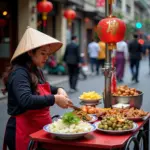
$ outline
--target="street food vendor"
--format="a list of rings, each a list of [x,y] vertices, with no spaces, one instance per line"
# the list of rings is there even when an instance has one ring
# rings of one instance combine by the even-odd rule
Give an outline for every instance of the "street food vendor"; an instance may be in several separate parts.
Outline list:
[[[62,44],[61,42],[49,36],[30,27],[28,27],[21,40],[11,60],[10,67],[6,71],[3,76],[3,80],[6,87],[2,92],[8,92],[8,113],[11,117],[9,119],[7,124],[6,129],[4,140],[4,146],[8,146],[9,150],[27,150],[29,142],[29,136],[30,134],[39,130],[43,128],[43,126],[52,122],[49,109],[49,106],[53,106],[55,104],[62,108],[67,108],[73,104],[68,97],[67,93],[61,88],[57,88],[50,85],[45,79],[41,70],[41,69],[45,64],[49,56],[56,51],[61,48]]]

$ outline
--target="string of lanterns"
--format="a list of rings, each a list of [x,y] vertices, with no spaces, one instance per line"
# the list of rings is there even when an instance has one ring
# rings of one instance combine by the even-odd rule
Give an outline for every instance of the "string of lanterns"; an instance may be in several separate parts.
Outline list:
[[[45,27],[46,25],[47,17],[48,13],[52,11],[53,9],[53,4],[50,2],[46,0],[45,0],[38,2],[37,7],[37,11],[40,13],[42,13],[43,26]],[[64,16],[67,20],[68,21],[68,25],[71,26],[72,24],[72,19],[73,21],[76,17],[76,13],[73,9],[69,8],[65,10],[63,16],[64,14]]]

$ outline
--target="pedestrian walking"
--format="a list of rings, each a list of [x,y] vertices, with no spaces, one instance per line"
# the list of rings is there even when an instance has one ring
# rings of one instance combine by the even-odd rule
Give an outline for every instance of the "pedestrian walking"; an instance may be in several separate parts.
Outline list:
[[[80,76],[82,76],[83,79],[85,80],[85,79],[87,79],[87,76],[85,72],[86,69],[88,70],[88,66],[87,66],[87,63],[85,62],[85,54],[83,53],[80,54],[80,63],[82,64],[80,65],[79,74]],[[85,68],[87,68],[85,69]]]
[[[133,36],[134,39],[130,42],[128,46],[129,52],[130,65],[132,76],[132,81],[135,81],[137,84],[139,81],[138,77],[139,75],[139,71],[140,61],[142,57],[142,49],[141,44],[138,43],[138,36],[139,35],[135,34]]]
[[[119,82],[123,82],[123,78],[124,74],[125,64],[126,60],[128,60],[128,54],[129,56],[128,51],[128,46],[126,42],[122,40],[123,41],[117,42],[116,47],[116,51],[113,52],[115,52],[116,64],[115,63],[116,67],[116,73],[117,81]]]
[[[97,42],[95,40],[94,42],[94,38],[88,45],[88,51],[90,60],[91,70],[92,74],[94,75],[96,71],[97,76],[99,74],[97,65],[98,63],[98,54],[100,50],[100,48]]]
[[[52,122],[49,110],[49,106],[53,106],[55,104],[62,108],[68,108],[73,103],[69,99],[67,93],[61,88],[53,87],[47,82],[46,82],[42,72],[40,68],[44,67],[45,63],[48,59],[49,55],[57,51],[62,46],[61,42],[47,35],[32,28],[28,27],[21,40],[11,60],[11,65],[7,69],[3,76],[3,80],[5,85],[5,89],[3,89],[3,92],[8,92],[8,113],[10,117],[7,123],[5,135],[4,140],[4,148],[7,146],[11,150],[27,150],[29,142],[29,135],[43,128],[43,126]]]
[[[149,75],[150,73],[150,43],[148,43],[147,46],[147,50],[149,63]]]
[[[70,43],[66,46],[66,50],[64,56],[64,61],[67,65],[68,69],[69,81],[70,88],[70,92],[73,92],[77,91],[77,85],[79,72],[80,64],[80,54],[79,45],[77,44],[78,40],[77,36],[72,36],[72,40],[71,43]]]
[[[104,68],[105,61],[106,55],[105,56],[106,48],[106,44],[102,41],[101,41],[97,44],[99,44],[100,50],[98,54],[98,67],[97,65],[98,70],[98,74],[99,74],[99,70],[100,66],[102,68]]]

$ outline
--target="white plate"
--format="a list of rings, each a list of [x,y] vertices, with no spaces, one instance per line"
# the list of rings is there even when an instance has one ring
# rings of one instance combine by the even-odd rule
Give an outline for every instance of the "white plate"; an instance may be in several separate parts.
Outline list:
[[[93,118],[89,121],[87,122],[92,123],[98,120],[98,117],[97,116],[92,114],[87,114],[91,117]]]
[[[101,103],[101,99],[91,100],[87,100],[81,99],[79,98],[83,106],[84,105],[91,105],[89,106],[94,105],[99,105],[97,104]]]
[[[87,134],[96,130],[96,126],[92,124],[89,123],[90,126],[92,126],[92,130],[87,132],[77,133],[58,133],[50,131],[49,126],[49,124],[44,126],[43,129],[45,131],[52,134],[52,135],[57,137],[61,139],[67,140],[71,140],[79,138],[85,136]]]
[[[112,134],[121,134],[129,132],[134,131],[138,128],[138,124],[133,122],[133,128],[132,129],[119,131],[115,130],[109,130],[99,129],[98,126],[100,122],[100,121],[93,124],[95,125],[97,130],[107,133]]]

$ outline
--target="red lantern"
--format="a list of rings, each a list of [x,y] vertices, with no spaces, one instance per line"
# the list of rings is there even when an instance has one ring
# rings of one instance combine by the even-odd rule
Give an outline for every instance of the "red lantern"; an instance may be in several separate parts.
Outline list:
[[[100,40],[104,42],[110,44],[108,45],[113,45],[122,40],[123,40],[125,33],[126,27],[125,23],[121,20],[115,17],[109,17],[104,19],[103,19],[98,23],[97,30],[98,36]]]
[[[66,11],[65,9],[64,16],[65,18],[69,20],[72,20],[76,18],[76,12],[75,11],[71,9],[67,9]]]
[[[68,21],[69,22],[69,26],[71,26],[72,20],[76,18],[76,12],[75,11],[71,9],[68,9],[64,11],[64,16]]]
[[[6,20],[4,19],[0,19],[0,27],[4,27],[6,24]]]
[[[49,12],[53,9],[53,4],[52,3],[47,1],[48,0],[44,0],[42,1],[37,4],[37,8],[38,12],[42,13],[43,24],[44,28],[46,26],[47,14]]]
[[[50,12],[53,8],[53,4],[52,3],[45,0],[42,1],[37,4],[37,8],[38,12],[42,13],[46,13]]]

